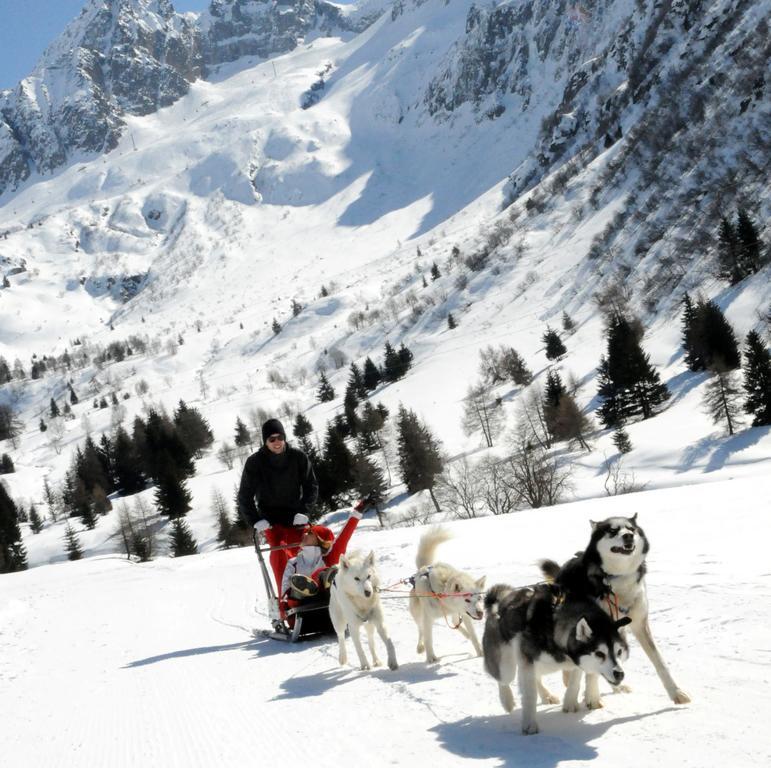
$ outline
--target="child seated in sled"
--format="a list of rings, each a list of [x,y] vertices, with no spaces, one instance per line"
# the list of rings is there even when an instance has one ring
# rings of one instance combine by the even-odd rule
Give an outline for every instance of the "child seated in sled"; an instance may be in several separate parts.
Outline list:
[[[332,531],[325,526],[315,525],[308,526],[303,534],[298,555],[289,559],[284,570],[280,592],[282,603],[286,604],[287,600],[298,601],[310,597],[314,597],[329,587],[341,556],[345,553],[347,545],[362,515],[365,504],[359,503],[352,511],[350,517],[336,539]]]

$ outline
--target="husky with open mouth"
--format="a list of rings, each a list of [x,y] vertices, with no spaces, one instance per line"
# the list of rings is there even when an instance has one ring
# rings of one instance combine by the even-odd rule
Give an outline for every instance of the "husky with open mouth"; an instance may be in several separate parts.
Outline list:
[[[690,703],[690,698],[674,681],[653,640],[649,624],[649,609],[645,580],[647,555],[651,546],[635,515],[631,518],[612,517],[600,522],[591,521],[592,531],[588,546],[561,567],[552,560],[541,560],[541,570],[548,580],[553,581],[568,599],[594,599],[613,618],[628,617],[631,621],[630,628],[653,665],[670,698],[677,704]],[[597,674],[586,674],[586,704],[591,708],[601,707]]]

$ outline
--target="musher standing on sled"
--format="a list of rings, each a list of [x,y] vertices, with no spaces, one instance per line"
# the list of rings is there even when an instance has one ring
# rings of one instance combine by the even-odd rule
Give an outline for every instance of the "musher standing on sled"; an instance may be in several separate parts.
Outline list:
[[[278,419],[270,419],[262,425],[262,447],[248,458],[243,469],[238,495],[238,508],[241,515],[258,533],[263,532],[268,546],[299,545],[318,494],[318,485],[311,462],[304,452],[287,444],[285,430]],[[276,549],[270,552],[270,563],[279,589],[287,561],[297,550]]]

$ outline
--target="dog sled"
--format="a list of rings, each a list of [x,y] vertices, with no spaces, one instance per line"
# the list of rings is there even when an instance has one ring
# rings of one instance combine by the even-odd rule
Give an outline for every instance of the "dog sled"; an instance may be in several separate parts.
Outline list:
[[[264,556],[273,549],[269,546],[261,546],[258,535],[255,531],[254,538],[255,548],[267,596],[268,614],[272,629],[255,630],[255,635],[294,643],[300,640],[327,634],[334,632],[329,614],[329,591],[325,590],[318,595],[301,600],[285,600],[283,608],[273,578]]]
[[[273,578],[272,571],[266,562],[265,554],[270,552],[275,548],[262,545],[256,531],[253,538],[267,597],[268,614],[272,629],[254,631],[256,635],[284,641],[292,642],[328,634],[335,634],[329,613],[329,589],[321,590],[317,595],[299,600],[291,599],[282,600]],[[358,501],[354,509],[362,513],[372,503],[371,495]],[[296,549],[297,545],[280,545],[286,549]]]

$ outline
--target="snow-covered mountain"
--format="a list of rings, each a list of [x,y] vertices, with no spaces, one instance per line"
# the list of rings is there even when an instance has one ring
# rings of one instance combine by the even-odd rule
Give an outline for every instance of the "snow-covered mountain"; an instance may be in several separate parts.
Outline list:
[[[409,344],[416,362],[408,377],[376,393],[392,411],[405,401],[431,423],[451,458],[475,453],[480,440],[461,426],[462,399],[477,376],[480,348],[505,343],[521,352],[541,385],[549,367],[540,337],[567,310],[578,326],[558,370],[577,381],[579,404],[590,415],[596,407],[596,367],[604,348],[597,294],[614,287],[646,325],[645,346],[673,394],[670,406],[657,418],[629,426],[635,450],[625,461],[641,482],[661,486],[753,471],[769,452],[766,432],[725,440],[700,407],[705,377],[686,373],[679,346],[679,299],[686,289],[716,298],[741,340],[751,328],[768,334],[769,267],[731,288],[714,276],[719,215],[745,205],[763,230],[770,202],[764,181],[769,133],[764,82],[750,76],[764,46],[769,3],[619,3],[412,1],[337,6],[305,3],[217,2],[201,17],[175,15],[167,2],[92,2],[43,58],[69,49],[66,38],[101,40],[103,56],[130,55],[90,30],[119,8],[114,34],[133,40],[197,40],[174,81],[167,55],[129,56],[184,91],[147,114],[144,97],[120,77],[140,70],[116,66],[109,102],[122,98],[112,152],[70,155],[54,173],[34,173],[0,198],[0,262],[7,287],[0,289],[0,355],[28,370],[32,359],[103,347],[133,337],[144,338],[143,351],[126,359],[51,370],[36,380],[15,380],[0,389],[26,426],[8,483],[16,498],[39,499],[44,477],[58,483],[84,433],[109,431],[120,414],[92,408],[92,398],[120,393],[124,420],[156,404],[172,410],[181,397],[200,406],[219,440],[231,439],[235,417],[256,408],[305,412],[319,431],[340,407],[349,361],[380,360],[384,342]],[[577,471],[576,496],[602,495],[606,458],[616,454],[607,432],[597,432],[589,458],[564,452]],[[53,397],[61,399],[70,380],[82,396],[60,455],[37,428]],[[61,536],[55,526],[29,544],[33,563],[61,557]],[[217,461],[211,455],[193,489],[203,530]],[[207,57],[213,40],[234,41],[233,57],[255,44],[249,55],[214,65]],[[692,118],[667,129],[663,124],[712,77]],[[521,393],[517,388],[497,388],[509,428],[516,423]],[[330,405],[316,403],[317,371],[324,367],[339,395]],[[86,534],[92,552],[115,548],[107,528]],[[97,92],[57,84],[57,105]],[[688,63],[677,105],[671,105],[675,62]],[[268,39],[285,48],[264,59]],[[422,284],[434,262],[442,276]],[[291,300],[305,308],[295,317]],[[450,312],[460,327],[447,328]]]

